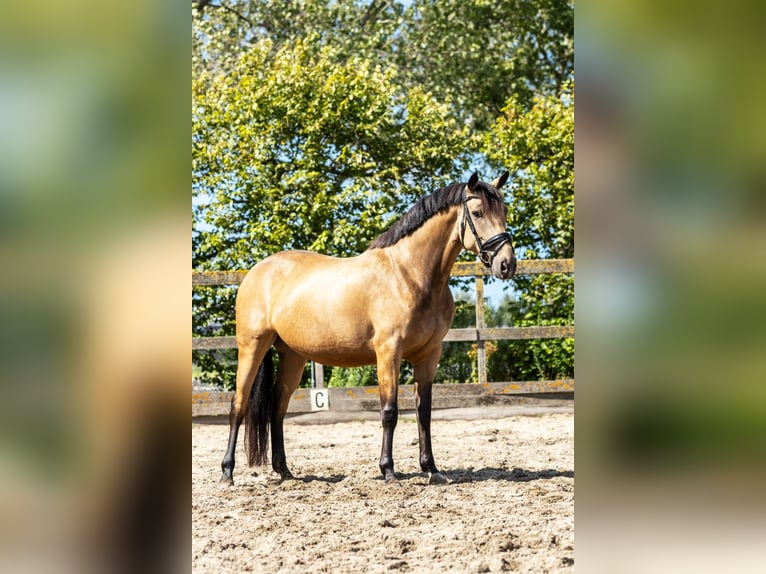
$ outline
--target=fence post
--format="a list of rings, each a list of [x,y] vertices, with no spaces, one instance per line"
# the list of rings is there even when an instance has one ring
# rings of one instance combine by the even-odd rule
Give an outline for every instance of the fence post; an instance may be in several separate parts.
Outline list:
[[[484,313],[484,284],[482,276],[477,274],[475,284],[475,298],[476,326],[477,330],[485,328]],[[481,384],[487,384],[486,359],[485,344],[483,340],[477,340],[477,366],[478,382]]]
[[[324,388],[324,374],[323,365],[313,361],[311,362],[312,382],[312,387],[315,388],[320,389]]]

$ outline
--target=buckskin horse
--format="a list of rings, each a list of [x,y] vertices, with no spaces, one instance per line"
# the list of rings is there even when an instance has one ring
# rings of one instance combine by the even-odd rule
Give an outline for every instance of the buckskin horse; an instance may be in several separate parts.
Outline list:
[[[500,190],[509,178],[507,171],[492,183],[480,182],[475,172],[466,183],[454,183],[418,200],[413,207],[357,257],[337,258],[306,251],[283,251],[267,257],[250,270],[239,287],[236,302],[236,338],[238,349],[236,392],[231,402],[229,443],[222,463],[222,482],[232,484],[238,428],[246,417],[246,450],[250,466],[266,463],[269,429],[271,434],[272,468],[283,480],[293,477],[287,465],[284,447],[283,422],[291,396],[300,382],[307,360],[338,367],[377,366],[383,435],[379,467],[387,483],[396,481],[392,451],[393,436],[398,417],[397,394],[400,362],[403,358],[413,364],[421,470],[429,474],[429,484],[446,483],[446,478],[437,468],[433,457],[430,430],[433,380],[442,349],[442,341],[454,318],[455,306],[448,284],[452,267],[462,249],[472,250],[497,279],[511,279],[517,268],[511,236],[506,230],[507,210]],[[275,384],[271,347],[279,355],[279,373]]]

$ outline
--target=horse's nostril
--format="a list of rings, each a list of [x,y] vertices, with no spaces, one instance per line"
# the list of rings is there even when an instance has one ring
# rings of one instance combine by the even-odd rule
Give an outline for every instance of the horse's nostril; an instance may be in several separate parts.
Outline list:
[[[508,265],[506,261],[502,261],[501,264],[501,273],[504,275],[506,275],[508,269]]]

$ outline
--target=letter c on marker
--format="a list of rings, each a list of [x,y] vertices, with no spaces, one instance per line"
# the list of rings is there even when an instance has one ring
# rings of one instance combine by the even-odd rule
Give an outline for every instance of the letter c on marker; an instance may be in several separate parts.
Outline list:
[[[312,411],[329,410],[329,391],[326,389],[311,389],[310,394],[310,403]]]

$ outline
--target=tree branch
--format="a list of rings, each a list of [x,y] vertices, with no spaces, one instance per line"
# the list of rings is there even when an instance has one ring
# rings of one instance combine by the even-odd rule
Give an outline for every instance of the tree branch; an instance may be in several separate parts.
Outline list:
[[[213,4],[208,0],[197,0],[196,4],[197,10],[201,15],[204,9],[207,5],[211,8],[221,8],[235,15],[240,19],[246,22],[251,26],[256,27],[252,20],[245,16],[235,9],[227,5],[223,4]]]

